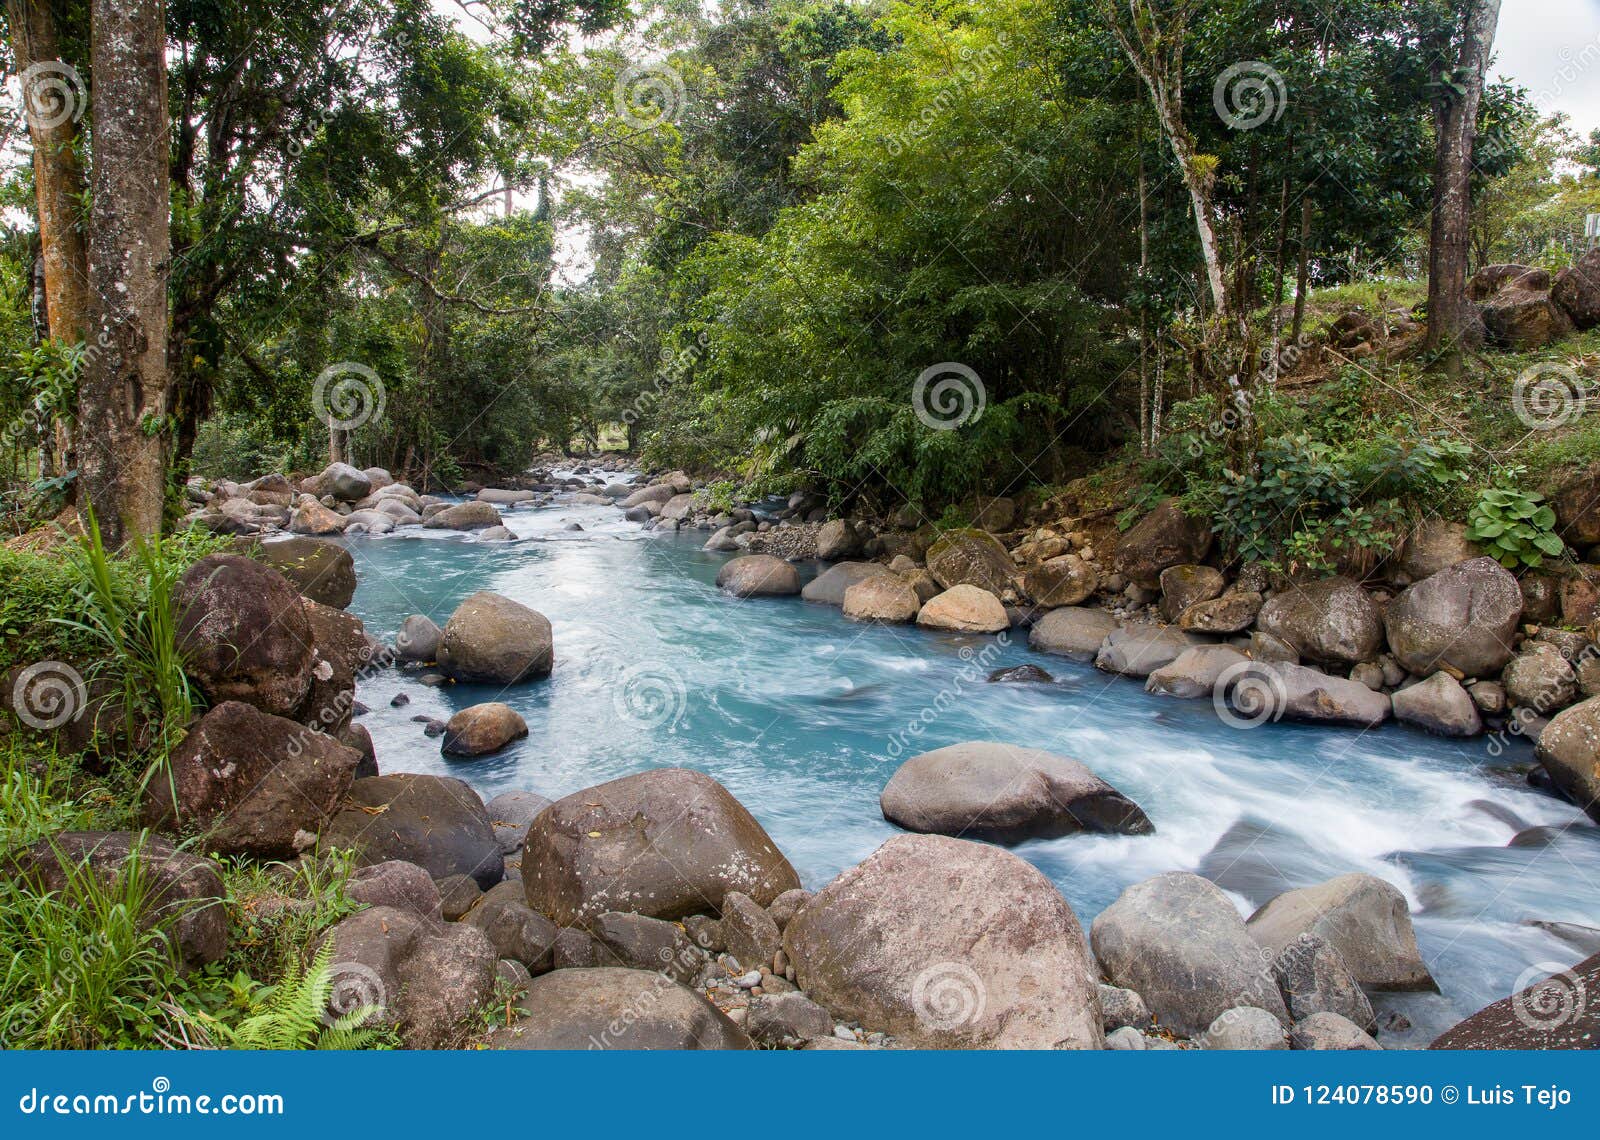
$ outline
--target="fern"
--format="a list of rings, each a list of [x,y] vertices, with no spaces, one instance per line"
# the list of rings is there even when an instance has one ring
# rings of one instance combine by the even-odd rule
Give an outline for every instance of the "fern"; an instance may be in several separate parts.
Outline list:
[[[326,940],[308,967],[302,967],[298,957],[290,955],[283,977],[276,985],[262,988],[256,997],[266,997],[261,1010],[232,1028],[220,1026],[222,1036],[230,1048],[264,1050],[352,1050],[388,1047],[391,1035],[384,1029],[363,1025],[381,1010],[369,1004],[347,1012],[328,1023],[325,1019],[333,984],[331,965],[332,939]]]

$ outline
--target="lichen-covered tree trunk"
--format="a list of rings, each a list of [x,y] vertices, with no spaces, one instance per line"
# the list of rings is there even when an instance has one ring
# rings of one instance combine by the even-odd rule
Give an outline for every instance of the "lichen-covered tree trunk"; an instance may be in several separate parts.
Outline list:
[[[160,532],[164,497],[167,426],[167,279],[169,252],[169,199],[164,9],[162,0],[92,0],[92,60],[95,88],[89,254],[88,354],[80,394],[82,482],[109,546],[119,546],[136,535],[154,536]]]

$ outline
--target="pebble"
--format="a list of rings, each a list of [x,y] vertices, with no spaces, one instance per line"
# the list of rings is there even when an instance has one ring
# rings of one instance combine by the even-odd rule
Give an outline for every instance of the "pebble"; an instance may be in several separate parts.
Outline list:
[[[762,980],[762,975],[758,970],[753,970],[741,975],[735,979],[735,983],[739,988],[747,990],[752,989],[760,985]]]
[[[443,735],[447,727],[446,723],[435,719],[431,719],[427,723],[424,729],[425,736],[432,738]]]

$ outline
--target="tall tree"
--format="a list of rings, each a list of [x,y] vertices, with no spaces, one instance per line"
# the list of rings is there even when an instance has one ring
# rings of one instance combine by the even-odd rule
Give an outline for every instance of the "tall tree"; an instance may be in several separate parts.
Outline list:
[[[1450,27],[1448,39],[1441,38],[1435,73],[1435,118],[1437,137],[1433,214],[1431,227],[1427,347],[1445,351],[1447,367],[1452,375],[1460,373],[1462,349],[1482,339],[1481,323],[1466,293],[1471,240],[1471,191],[1478,118],[1500,9],[1500,0],[1460,0],[1460,28]]]
[[[87,324],[90,340],[80,392],[83,485],[109,546],[119,546],[132,537],[159,534],[164,502],[167,425],[167,283],[169,254],[169,195],[164,0],[92,0],[91,29],[96,108],[92,138],[92,198],[89,222],[90,293]]]

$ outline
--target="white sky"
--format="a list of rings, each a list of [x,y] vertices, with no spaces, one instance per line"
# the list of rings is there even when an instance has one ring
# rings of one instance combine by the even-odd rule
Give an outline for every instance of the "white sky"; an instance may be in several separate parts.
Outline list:
[[[1581,136],[1600,126],[1600,0],[1503,0],[1500,24],[1497,35],[1495,71],[1527,88],[1542,111],[1568,113],[1573,127]]]

